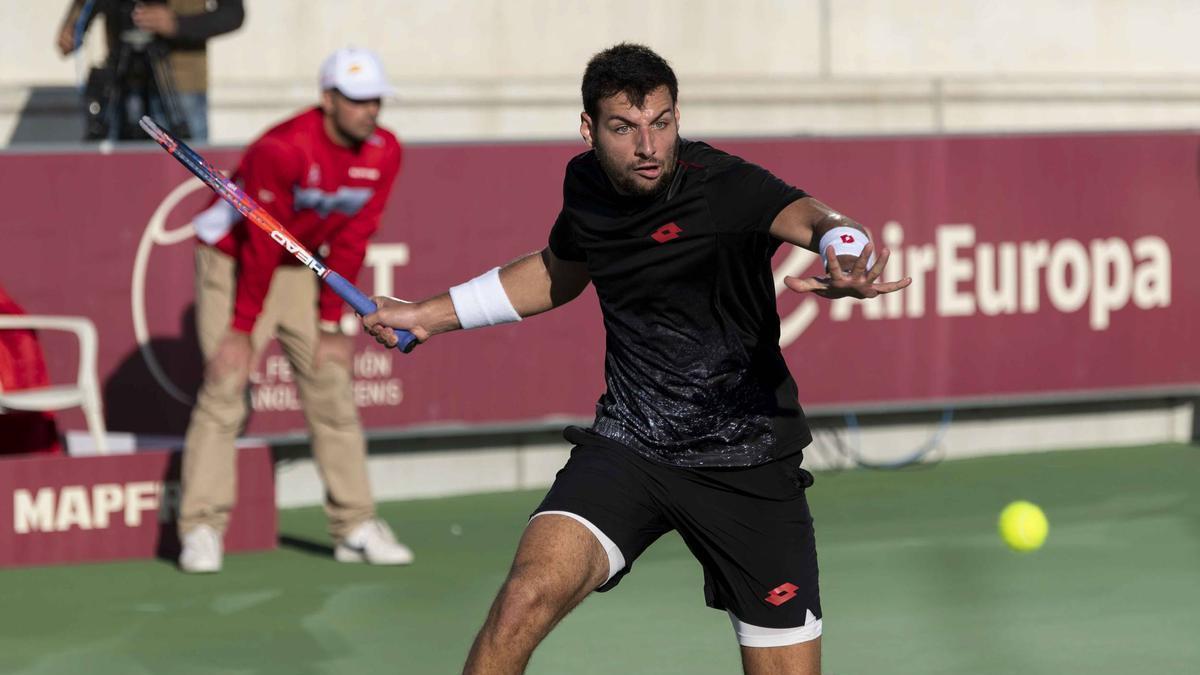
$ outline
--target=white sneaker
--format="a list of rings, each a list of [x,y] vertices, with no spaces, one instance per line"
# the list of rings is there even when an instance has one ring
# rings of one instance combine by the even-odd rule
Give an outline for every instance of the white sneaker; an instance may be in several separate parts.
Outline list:
[[[205,525],[199,525],[183,535],[181,539],[182,549],[178,559],[179,568],[184,572],[191,573],[213,573],[221,571],[223,556],[223,547],[221,534],[211,526]]]
[[[340,562],[364,562],[377,565],[405,565],[413,562],[414,555],[408,547],[398,542],[389,526],[382,519],[375,518],[360,524],[338,543],[335,549],[335,559]]]

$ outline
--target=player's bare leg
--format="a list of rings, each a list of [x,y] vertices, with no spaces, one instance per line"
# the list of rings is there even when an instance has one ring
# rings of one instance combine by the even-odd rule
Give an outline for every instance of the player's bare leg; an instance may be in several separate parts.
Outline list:
[[[515,675],[523,672],[533,651],[554,626],[608,577],[609,561],[604,549],[588,529],[567,516],[548,514],[533,518],[524,532],[511,570],[491,608],[485,623],[473,644],[463,675]]]
[[[820,653],[821,641],[819,637],[809,641],[781,647],[741,647],[743,670],[746,675],[820,675]]]

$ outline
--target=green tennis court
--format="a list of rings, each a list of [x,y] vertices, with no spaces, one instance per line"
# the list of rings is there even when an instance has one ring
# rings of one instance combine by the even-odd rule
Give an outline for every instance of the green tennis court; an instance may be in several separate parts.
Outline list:
[[[1200,448],[1184,445],[1160,445],[963,460],[901,471],[823,473],[810,493],[818,528],[825,617],[825,672],[838,674],[1191,673],[1200,659]],[[525,520],[542,493],[524,492],[384,504],[381,510],[418,554],[414,567],[393,569],[337,564],[330,559],[320,509],[294,509],[281,513],[282,547],[275,552],[229,556],[221,575],[184,576],[164,561],[0,571],[4,611],[0,623],[0,673],[75,673],[392,673],[435,674],[456,672],[504,574]],[[614,592],[593,597],[567,619],[534,656],[529,673],[740,673],[736,644],[725,614],[703,607],[701,571],[674,534],[655,544]],[[1042,504],[1052,524],[1047,546],[1033,555],[1009,552],[994,531],[999,508],[1020,497]]]

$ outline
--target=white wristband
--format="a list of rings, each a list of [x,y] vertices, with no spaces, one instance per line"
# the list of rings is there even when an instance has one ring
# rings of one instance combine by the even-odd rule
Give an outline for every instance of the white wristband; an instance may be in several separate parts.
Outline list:
[[[512,305],[499,278],[499,268],[497,267],[467,282],[451,288],[449,293],[462,329],[468,329],[520,321],[521,317]]]
[[[865,232],[845,226],[833,228],[827,231],[821,239],[819,246],[819,254],[824,261],[827,249],[832,245],[834,249],[835,256],[850,255],[857,257],[861,254],[869,240]],[[873,253],[868,262],[868,267],[874,266],[875,257]],[[825,265],[828,269],[828,261]]]

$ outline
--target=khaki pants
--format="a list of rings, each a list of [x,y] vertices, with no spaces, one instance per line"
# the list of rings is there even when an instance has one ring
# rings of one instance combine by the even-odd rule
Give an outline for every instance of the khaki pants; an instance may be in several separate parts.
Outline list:
[[[277,269],[251,337],[256,360],[273,337],[277,338],[291,365],[312,440],[313,455],[326,487],[325,509],[330,522],[330,534],[341,539],[356,526],[375,515],[367,474],[365,441],[352,395],[351,374],[345,365],[327,361],[315,372],[311,365],[318,336],[316,310],[317,278],[306,268],[283,265]],[[240,376],[216,382],[206,373],[187,429],[182,470],[182,496],[179,529],[181,534],[203,523],[225,532],[236,495],[236,452],[234,444],[248,414],[245,384]],[[214,248],[198,244],[196,256],[196,319],[200,346],[207,362],[230,327],[234,304],[236,260]]]

